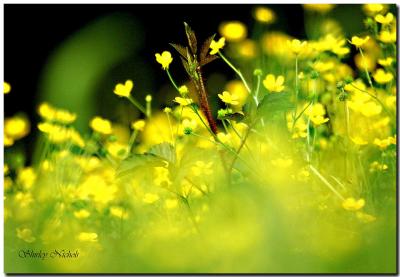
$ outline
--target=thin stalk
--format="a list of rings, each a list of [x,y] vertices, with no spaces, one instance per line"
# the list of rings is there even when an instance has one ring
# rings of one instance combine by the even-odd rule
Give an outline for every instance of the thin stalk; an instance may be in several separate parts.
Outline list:
[[[247,91],[250,93],[251,93],[251,90],[245,79],[240,70],[235,67],[221,52],[218,52],[219,55],[229,67],[231,67],[234,71],[239,77],[242,81],[245,86]]]
[[[310,170],[328,187],[335,195],[343,201],[345,200],[343,196],[328,182],[314,166],[310,165],[309,166]]]
[[[127,99],[137,108],[144,114],[147,115],[146,110],[138,101],[131,96],[127,97]]]

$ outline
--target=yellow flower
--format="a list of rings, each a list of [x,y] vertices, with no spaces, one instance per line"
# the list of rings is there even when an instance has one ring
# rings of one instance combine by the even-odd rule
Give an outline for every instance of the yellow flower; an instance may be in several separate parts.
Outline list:
[[[385,14],[387,15],[385,16],[381,14],[376,15],[375,17],[375,21],[378,21],[376,22],[383,24],[381,25],[386,25],[390,24],[393,20],[394,18],[393,14],[389,12],[389,13]]]
[[[112,132],[112,125],[110,121],[106,119],[104,119],[98,116],[97,116],[93,118],[90,123],[90,127],[95,131],[101,134],[108,135],[110,135]]]
[[[231,41],[236,42],[244,39],[247,35],[247,29],[245,25],[241,22],[237,21],[230,21],[228,22],[223,22],[219,27],[219,31],[222,36],[225,37],[227,41]]]
[[[231,144],[232,140],[232,136],[229,134],[227,134],[223,132],[219,132],[217,135],[218,140],[222,143],[227,145]]]
[[[354,200],[356,199],[352,198],[353,197],[345,199],[342,203],[342,207],[347,210],[352,211],[356,211],[362,209],[365,205],[365,200],[361,198],[362,199]]]
[[[271,9],[264,7],[257,7],[254,12],[254,17],[257,21],[262,23],[269,24],[273,23],[275,21],[276,17],[275,13]]]
[[[4,146],[7,147],[12,146],[14,144],[14,140],[8,136],[6,135],[4,135]]]
[[[157,194],[147,193],[146,193],[143,198],[143,202],[147,204],[152,204],[158,201],[159,200],[159,196]]]
[[[366,13],[371,15],[374,14],[378,13],[384,10],[385,6],[382,4],[365,4],[364,3],[363,8]]]
[[[165,202],[165,208],[168,209],[175,209],[178,205],[178,200],[174,198],[168,198],[170,199],[166,199]]]
[[[145,120],[138,120],[134,122],[133,121],[131,125],[132,129],[140,131],[143,131],[146,124]]]
[[[9,83],[5,82],[3,84],[3,88],[4,94],[8,94],[11,90],[11,85]]]
[[[163,51],[161,55],[158,53],[155,54],[156,60],[157,62],[161,64],[163,69],[166,70],[168,69],[173,59],[171,53],[168,51]]]
[[[289,48],[295,55],[299,55],[305,48],[307,44],[307,42],[305,41],[301,41],[297,39],[292,39],[294,40],[287,40],[287,44]]]
[[[329,118],[325,118],[326,111],[324,107],[321,103],[317,103],[313,105],[308,107],[305,111],[304,113],[308,116],[313,123],[313,124],[317,125],[317,126],[327,122],[328,120],[329,122]]]
[[[385,84],[391,82],[393,79],[393,74],[389,72],[386,72],[382,69],[377,69],[373,75],[372,75],[375,81],[380,84]]]
[[[281,75],[280,75],[276,77],[272,74],[268,74],[263,81],[263,84],[265,88],[271,92],[280,92],[284,90],[285,86],[283,85],[285,80],[283,76]]]
[[[5,135],[13,140],[17,140],[22,138],[26,136],[29,133],[30,129],[30,125],[29,120],[22,116],[15,116],[10,118],[6,118],[4,121],[4,133]]]
[[[110,209],[110,213],[111,215],[120,219],[126,219],[128,218],[128,214],[125,210],[120,207],[111,207]]]
[[[354,142],[352,143],[355,143],[357,145],[367,145],[368,143],[369,142],[360,137],[355,137],[350,139]]]
[[[147,102],[151,102],[152,100],[152,95],[148,94],[147,96],[146,94],[145,101]]]
[[[210,50],[210,55],[214,55],[218,53],[225,45],[225,37],[221,37],[218,41],[212,40],[210,46],[211,52]]]
[[[369,39],[369,36],[364,37],[366,38],[361,38],[357,36],[353,36],[350,42],[350,43],[354,45],[358,48],[359,48],[365,44]]]
[[[179,87],[179,92],[181,96],[185,96],[187,95],[189,91],[187,87],[188,86],[182,85],[184,86]]]
[[[115,86],[114,91],[115,94],[121,97],[129,97],[133,87],[134,87],[134,83],[130,80],[128,80],[124,83],[126,84],[119,83]]]
[[[370,172],[379,171],[385,171],[389,168],[388,167],[387,165],[382,163],[382,164],[377,161],[375,161],[370,164]]]
[[[234,111],[240,110],[243,105],[245,104],[248,97],[249,93],[244,85],[242,81],[237,80],[233,80],[228,82],[225,86],[225,90],[230,92],[232,96],[236,98],[235,100],[239,103],[234,107]]]
[[[44,102],[38,107],[38,112],[40,116],[44,119],[48,121],[56,121],[63,124],[70,124],[76,120],[77,115],[66,110],[62,109],[56,109],[49,105],[48,103]]]
[[[193,103],[193,100],[189,98],[175,97],[174,102],[175,102],[182,106],[187,106]]]
[[[192,172],[194,176],[198,176],[211,175],[213,171],[212,169],[213,163],[214,162],[210,162],[206,163],[203,161],[196,161],[195,166],[192,167]]]
[[[17,233],[17,237],[20,239],[25,241],[26,242],[31,243],[35,241],[36,239],[32,234],[32,230],[28,228],[22,228],[24,229],[18,228],[16,229]]]
[[[78,211],[74,211],[74,216],[79,219],[84,219],[89,217],[90,216],[90,212],[85,209],[82,209]]]
[[[97,233],[81,232],[77,237],[78,240],[84,242],[96,242],[98,241],[98,237]]]
[[[335,5],[333,4],[304,4],[303,6],[305,10],[313,11],[321,13],[326,13],[333,9]]]
[[[279,159],[272,160],[271,163],[275,166],[281,168],[286,168],[290,167],[293,163],[293,160],[289,158],[290,159],[286,159],[278,158]]]
[[[22,169],[18,172],[17,182],[21,184],[23,188],[27,190],[31,188],[35,182],[37,177],[35,172],[33,168],[31,167],[26,167]]]
[[[373,143],[378,146],[382,149],[386,149],[389,146],[393,144],[394,146],[396,143],[396,138],[394,137],[389,137],[385,139],[381,139],[375,138],[373,142]]]
[[[388,44],[396,42],[396,32],[390,32],[386,30],[382,30],[384,31],[381,31],[378,37],[379,40],[383,42]]]
[[[115,142],[110,142],[106,144],[106,148],[109,154],[113,157],[119,159],[125,158],[128,153],[129,149],[128,145],[117,141],[113,141]]]
[[[370,102],[363,103],[361,106],[360,110],[361,114],[367,117],[371,117],[380,114],[382,110],[382,106],[372,101],[368,101]]]
[[[172,112],[172,109],[169,107],[165,107],[163,111],[168,114]]]
[[[376,217],[372,215],[365,213],[361,212],[357,212],[356,215],[358,219],[364,223],[368,223],[372,222],[376,220]]]
[[[387,57],[386,59],[378,59],[378,63],[382,66],[387,67],[385,66],[389,66],[393,63],[394,59],[391,57]]]
[[[237,101],[238,97],[233,95],[229,92],[224,90],[222,94],[218,94],[218,97],[225,103],[231,105],[237,105],[240,103]]]
[[[363,59],[362,55],[361,57],[361,54],[357,54],[356,56],[355,54],[354,60],[356,65],[359,70],[365,70],[365,67],[368,71],[372,71],[374,70],[376,66],[376,62],[375,57],[369,54],[365,54]]]
[[[238,44],[237,47],[238,54],[239,54],[245,58],[253,58],[256,56],[257,52],[257,45],[254,40],[249,39],[245,39]]]

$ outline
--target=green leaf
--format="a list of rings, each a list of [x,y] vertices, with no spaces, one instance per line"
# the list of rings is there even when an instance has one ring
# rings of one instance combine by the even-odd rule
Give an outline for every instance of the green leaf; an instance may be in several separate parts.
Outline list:
[[[215,34],[206,39],[203,44],[201,48],[200,55],[200,63],[203,63],[203,59],[204,61],[210,49],[210,47],[211,43],[215,36]]]
[[[283,93],[269,93],[265,95],[260,104],[258,107],[257,112],[259,116],[263,117],[267,120],[270,119],[279,113],[283,113],[294,108],[294,106],[290,99],[290,94],[286,92],[281,92]]]
[[[187,47],[182,46],[182,45],[171,43],[169,44],[185,59],[187,59],[187,49],[188,51]]]
[[[174,146],[169,143],[165,142],[165,143],[158,144],[150,148],[150,149],[148,152],[148,153],[156,156],[168,162],[169,163],[175,164],[176,162],[176,154]]]
[[[144,154],[133,154],[131,155],[127,158],[122,161],[117,169],[117,173],[116,174],[117,178],[120,178],[128,175],[133,173],[137,170],[144,167],[155,167],[164,166],[166,165],[164,160],[157,156],[153,154],[146,153]]]
[[[186,22],[184,22],[185,30],[187,37],[189,46],[193,54],[196,54],[197,52],[197,41],[196,36],[194,32]]]

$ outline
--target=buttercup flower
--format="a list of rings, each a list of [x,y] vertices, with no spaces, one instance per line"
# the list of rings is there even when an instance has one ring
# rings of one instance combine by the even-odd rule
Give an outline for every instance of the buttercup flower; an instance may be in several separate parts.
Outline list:
[[[179,87],[179,92],[181,96],[186,96],[188,93],[189,92],[187,86],[183,85],[184,86]]]
[[[375,17],[375,21],[382,24],[382,25],[386,25],[390,24],[393,20],[394,18],[393,14],[389,12],[389,13],[385,15],[387,16],[385,16],[381,14],[376,15]]]
[[[231,21],[229,22],[225,22],[220,25],[219,30],[220,34],[224,37],[225,37],[227,41],[231,41],[235,42],[239,41],[243,39],[247,36],[247,29],[245,25],[242,22],[238,21]]]
[[[119,83],[115,86],[114,93],[119,96],[122,97],[129,97],[132,89],[134,85],[134,83],[130,80],[128,80],[124,83],[126,84]]]
[[[384,30],[380,32],[378,38],[379,40],[387,44],[396,42],[396,32],[390,32],[386,30]]]
[[[377,69],[373,75],[372,75],[375,81],[380,84],[385,84],[391,82],[393,79],[394,78],[392,73],[388,72],[386,72],[382,69]]]
[[[173,59],[171,53],[168,51],[163,51],[161,55],[158,53],[155,54],[156,60],[159,64],[161,64],[163,69],[166,70],[168,69]]]
[[[280,75],[276,77],[272,74],[268,74],[263,81],[263,84],[265,88],[271,92],[280,92],[284,90],[285,86],[283,85],[285,80],[283,76],[281,75]]]
[[[259,22],[267,24],[273,23],[275,21],[276,17],[275,13],[271,9],[264,7],[257,7],[254,12],[254,18]]]
[[[145,120],[138,120],[134,122],[133,121],[131,125],[132,129],[139,131],[143,131],[146,123]]]
[[[292,41],[288,40],[287,43],[289,48],[295,55],[299,55],[305,48],[307,43],[306,41],[301,41],[297,39],[293,39]]]
[[[29,133],[30,129],[30,124],[28,120],[24,117],[20,116],[13,116],[15,117],[6,118],[4,121],[4,135],[13,140],[18,140],[24,137]]]
[[[382,66],[387,67],[385,66],[389,66],[393,63],[394,59],[391,57],[387,57],[386,59],[378,59],[378,63]]]
[[[97,233],[91,232],[93,233],[87,232],[81,232],[77,237],[78,240],[84,242],[96,242],[98,241],[98,237]]]
[[[108,135],[110,135],[112,132],[112,125],[110,121],[106,119],[104,119],[98,116],[96,116],[96,117],[92,119],[90,123],[90,127],[95,131],[101,134]]]
[[[17,233],[17,237],[22,240],[23,240],[28,243],[31,243],[35,241],[36,239],[32,234],[32,230],[28,228],[18,228],[16,229]]]
[[[212,40],[210,46],[211,52],[210,50],[210,55],[214,55],[218,53],[225,45],[225,37],[221,37],[218,41]]]
[[[350,42],[350,43],[354,45],[358,48],[359,48],[365,44],[369,39],[369,36],[367,36],[363,38],[361,38],[357,36],[353,36]]]
[[[175,102],[182,106],[187,106],[193,103],[193,100],[189,98],[175,97],[174,102]]]
[[[9,83],[5,82],[3,84],[3,88],[4,94],[8,94],[11,90],[11,85]]]
[[[342,207],[347,210],[352,211],[356,211],[362,209],[365,205],[365,200],[363,199],[362,198],[357,200],[351,197],[346,199],[342,202]]]
[[[237,105],[240,103],[237,101],[238,97],[233,95],[229,92],[228,91],[224,91],[222,94],[218,94],[218,97],[225,103],[231,105]]]

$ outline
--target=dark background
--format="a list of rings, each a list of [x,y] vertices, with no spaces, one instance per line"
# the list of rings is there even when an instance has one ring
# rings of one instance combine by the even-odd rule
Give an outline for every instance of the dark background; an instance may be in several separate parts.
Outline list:
[[[218,27],[221,22],[227,20],[239,20],[246,24],[250,30],[254,21],[251,13],[255,5],[233,4],[228,5],[198,4],[170,4],[166,5],[156,4],[143,5],[107,4],[74,4],[5,4],[4,11],[4,68],[5,80],[12,84],[12,93],[6,96],[5,107],[5,116],[10,116],[19,111],[25,111],[29,117],[35,116],[35,112],[39,77],[50,53],[68,37],[87,24],[99,17],[118,12],[130,15],[138,20],[144,28],[144,47],[140,51],[144,54],[152,53],[168,48],[168,42],[184,42],[183,21],[187,21],[192,27],[200,38],[205,38],[218,31]],[[300,38],[304,36],[303,23],[303,10],[301,5],[269,5],[277,14],[279,20],[276,25],[291,35]],[[159,65],[152,60],[151,65],[155,80],[165,80],[165,73],[161,70]]]

